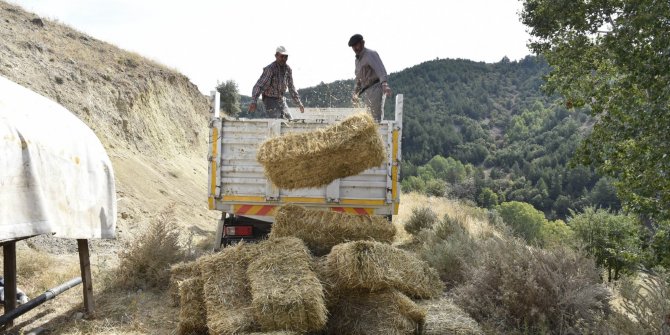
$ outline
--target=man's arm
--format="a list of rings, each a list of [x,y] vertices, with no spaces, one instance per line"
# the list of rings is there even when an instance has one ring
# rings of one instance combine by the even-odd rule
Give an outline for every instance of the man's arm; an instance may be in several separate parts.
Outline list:
[[[287,85],[294,102],[299,105],[299,107],[301,111],[301,113],[304,113],[304,107],[300,99],[299,93],[297,91],[294,86],[292,75],[292,72],[289,68],[288,72]]]
[[[387,81],[388,80],[388,76],[382,61],[378,53],[368,50],[369,56],[369,64],[372,68],[379,79],[381,83],[383,91],[387,96],[391,96],[391,92],[392,93]]]
[[[263,73],[257,82],[254,86],[252,92],[252,101],[249,107],[249,112],[254,112],[256,108],[258,99],[260,95],[265,88],[268,84],[271,78],[271,73],[270,66],[268,66],[263,69]]]

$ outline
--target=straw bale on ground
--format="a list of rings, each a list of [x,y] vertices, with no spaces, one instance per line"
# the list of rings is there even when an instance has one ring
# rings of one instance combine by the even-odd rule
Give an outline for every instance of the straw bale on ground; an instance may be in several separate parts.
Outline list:
[[[426,300],[418,302],[419,306],[426,308],[427,312],[423,335],[483,335],[484,333],[476,321],[469,316],[449,299],[445,298]]]
[[[203,293],[203,282],[199,275],[195,277],[180,281],[179,285],[180,303],[179,323],[178,327],[177,334],[182,335],[208,334],[207,320],[207,316]]]
[[[440,279],[435,269],[430,268],[428,264],[407,251],[401,250],[390,245],[372,241],[356,241],[340,244],[334,247],[331,252],[326,258],[326,270],[330,279],[338,290],[363,290],[376,291],[394,288],[414,298],[434,298],[440,296],[444,289],[444,284]]]
[[[361,292],[354,294],[343,294],[334,305],[330,307],[330,315],[327,327],[327,334],[370,335],[401,335],[414,334],[416,329],[423,323],[426,315],[425,310],[417,305],[407,297],[396,290],[369,293]]]
[[[264,166],[267,177],[279,188],[289,189],[325,186],[336,179],[358,174],[369,168],[380,166],[386,159],[385,147],[378,132],[378,126],[368,113],[360,113],[351,116],[338,123],[325,128],[303,133],[292,133],[269,139],[262,143],[257,153],[257,160]]]
[[[247,272],[250,260],[256,255],[256,245],[239,243],[233,246],[227,247],[217,253],[200,258],[199,262],[204,284],[205,302],[207,309],[207,324],[211,334],[236,334],[257,331],[258,327],[253,318],[251,311],[251,296]]]
[[[373,240],[390,243],[393,239],[396,229],[394,225],[389,223],[386,218],[379,216],[369,216],[318,210],[309,210],[297,205],[288,204],[279,208],[276,214],[274,223],[269,238],[292,236],[302,239],[313,254],[319,256],[327,254],[333,246],[344,242],[362,240]]]
[[[268,332],[261,332],[245,333],[241,335],[300,335],[300,333],[291,331],[272,331]]]
[[[170,270],[170,281],[168,287],[168,293],[171,299],[174,306],[178,306],[180,301],[179,283],[186,279],[200,276],[200,270],[197,262],[194,261],[190,262],[181,262],[173,265]]]
[[[253,315],[263,331],[287,330],[301,332],[319,331],[325,326],[327,319],[327,311],[324,301],[323,288],[312,268],[312,261],[311,256],[301,240],[291,237],[287,237],[263,241],[258,244],[258,255],[249,265],[247,272],[250,285],[252,298],[251,303]]]

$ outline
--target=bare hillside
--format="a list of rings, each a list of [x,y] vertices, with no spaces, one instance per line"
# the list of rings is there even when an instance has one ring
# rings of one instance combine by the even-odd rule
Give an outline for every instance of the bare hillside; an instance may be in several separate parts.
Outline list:
[[[206,209],[206,157],[208,101],[185,76],[165,66],[86,35],[62,24],[45,19],[25,11],[20,7],[0,1],[0,74],[62,104],[92,128],[105,146],[113,162],[117,181],[119,208],[119,239],[124,240],[135,229],[164,207],[174,203],[180,224],[190,229],[196,237],[207,238],[214,229],[216,215]],[[60,241],[57,248],[64,249]]]

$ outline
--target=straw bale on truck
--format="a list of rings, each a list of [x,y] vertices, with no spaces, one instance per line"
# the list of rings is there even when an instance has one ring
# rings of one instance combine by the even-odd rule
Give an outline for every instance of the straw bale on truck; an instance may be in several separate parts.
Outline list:
[[[380,242],[362,241],[357,241],[336,245],[325,259],[325,270],[329,279],[337,290],[362,290],[375,291],[391,289],[396,289],[412,297],[425,299],[439,297],[444,289],[444,284],[440,279],[435,269],[430,268],[427,263],[419,259],[411,253]]]
[[[318,187],[330,184],[333,180],[358,174],[370,168],[379,166],[384,163],[386,156],[384,145],[378,133],[377,125],[369,114],[364,112],[349,117],[342,121],[325,128],[303,133],[291,133],[272,138],[262,143],[257,155],[257,160],[264,166],[266,175],[277,187],[288,189]]]
[[[301,206],[291,204],[287,204],[277,210],[274,223],[269,238],[292,236],[302,239],[314,256],[321,256],[329,253],[333,246],[349,241],[366,240],[373,240],[388,243],[392,242],[396,231],[395,226],[391,224],[383,217],[377,216],[359,215],[329,211],[307,209]]]
[[[313,268],[311,256],[301,240],[291,237],[268,240],[258,243],[257,257],[250,263],[247,272],[251,290],[251,311],[263,331],[289,330],[303,333],[320,330],[325,326],[327,318],[327,312],[324,300],[323,288],[312,268]]]
[[[400,193],[398,177],[401,158],[403,96],[396,95],[395,117],[375,122],[366,114],[360,114],[363,109],[345,108],[307,108],[304,113],[293,113],[297,117],[289,121],[281,119],[256,119],[234,118],[219,115],[219,92],[213,92],[213,111],[210,126],[208,197],[209,208],[223,212],[215,238],[215,249],[244,240],[259,240],[265,238],[270,231],[279,207],[286,204],[295,204],[306,208],[370,216],[382,216],[390,220],[398,212]]]

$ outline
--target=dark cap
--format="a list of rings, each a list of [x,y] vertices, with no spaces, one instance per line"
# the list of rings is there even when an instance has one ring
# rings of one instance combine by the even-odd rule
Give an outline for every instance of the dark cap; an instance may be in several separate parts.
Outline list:
[[[350,47],[362,41],[363,41],[363,36],[359,34],[354,34],[356,35],[351,36],[350,41],[349,39],[348,46]]]

